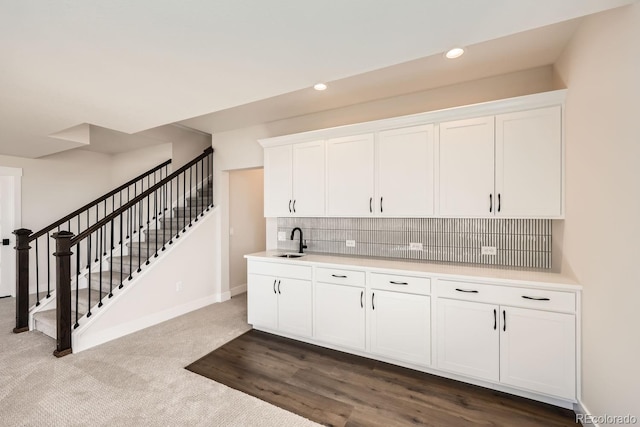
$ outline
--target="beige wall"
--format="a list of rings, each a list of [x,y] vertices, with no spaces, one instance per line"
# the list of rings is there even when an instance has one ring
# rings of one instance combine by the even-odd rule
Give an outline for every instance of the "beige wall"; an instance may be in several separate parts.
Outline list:
[[[562,243],[562,268],[572,270],[583,287],[582,402],[593,415],[622,415],[631,413],[640,418],[640,308],[640,159],[640,128],[638,124],[640,105],[640,3],[590,17],[583,23],[556,65],[558,76],[568,87],[566,114],[566,219],[563,227],[557,227]]]
[[[247,284],[247,266],[243,255],[265,250],[266,234],[265,220],[263,213],[264,194],[263,187],[263,169],[251,169],[229,172],[229,178],[229,274],[230,290]]]

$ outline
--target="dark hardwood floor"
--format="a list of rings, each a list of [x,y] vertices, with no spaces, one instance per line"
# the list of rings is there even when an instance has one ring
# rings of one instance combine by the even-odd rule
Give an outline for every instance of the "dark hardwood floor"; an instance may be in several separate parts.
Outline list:
[[[576,426],[574,412],[530,400],[372,360],[252,330],[219,348],[185,368],[211,379],[322,424],[337,426],[399,426],[403,425],[448,426],[482,425],[491,426]]]

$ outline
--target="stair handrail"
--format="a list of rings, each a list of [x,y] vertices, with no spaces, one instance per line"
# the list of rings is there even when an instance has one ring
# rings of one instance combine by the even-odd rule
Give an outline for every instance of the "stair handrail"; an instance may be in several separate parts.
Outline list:
[[[110,197],[129,187],[135,183],[165,167],[172,163],[172,158],[143,173],[130,180],[126,183],[109,192],[71,213],[38,231],[29,236],[29,242],[30,242],[51,231],[59,226],[101,203]]]
[[[189,170],[189,191],[193,190],[191,174],[195,165],[196,177],[196,190],[198,186],[198,163],[203,162],[200,169],[202,178],[201,185],[212,185],[213,170],[212,155],[214,151],[212,147],[207,147],[204,152],[121,206],[90,227],[76,235],[70,232],[64,231],[54,233],[52,237],[56,240],[56,307],[56,349],[53,354],[57,357],[62,357],[72,352],[71,344],[72,330],[78,327],[78,312],[77,308],[79,287],[75,287],[76,301],[76,321],[72,323],[71,296],[71,261],[72,249],[75,245],[77,252],[76,271],[80,260],[80,243],[88,238],[89,255],[91,252],[91,235],[100,233],[110,225],[112,243],[114,239],[114,223],[116,218],[120,218],[120,236],[122,236],[123,215],[139,206],[138,214],[142,212],[143,202],[146,198],[148,207],[153,194],[155,204],[157,200],[158,190],[165,190],[172,187],[173,182],[176,178],[176,192],[180,181],[179,175],[183,174],[183,195],[185,199],[184,210],[186,214],[186,175]],[[186,227],[186,217],[183,217],[183,227],[177,227],[177,239],[180,234],[179,228],[184,234]],[[113,296],[113,281],[110,277],[108,299]],[[206,211],[213,205],[213,198],[208,196]],[[156,229],[160,215],[154,206]],[[207,159],[207,176],[205,182],[204,175],[204,159]],[[142,231],[142,226],[138,221],[138,244]],[[87,318],[91,315],[91,300],[89,296]],[[138,268],[137,272],[141,272],[140,249],[138,255]],[[150,255],[147,248],[147,259],[144,265],[149,264]],[[149,206],[147,211],[147,225],[149,228]],[[155,257],[158,257],[157,233]],[[189,206],[190,220],[192,215],[193,209]],[[132,280],[132,271],[130,271],[128,280]],[[102,305],[102,295],[97,307]],[[100,282],[100,295],[102,292],[102,282]],[[124,287],[122,280],[118,288]],[[199,221],[197,212],[194,220]],[[199,205],[204,211],[204,203]],[[125,243],[121,238],[120,245]],[[113,262],[112,254],[109,262]],[[205,198],[201,193],[202,202]],[[130,243],[134,241],[132,235]],[[133,256],[129,254],[130,261]],[[189,221],[189,227],[193,226]],[[88,295],[90,296],[90,285]],[[198,206],[196,197],[196,207]],[[112,248],[111,244],[107,245]]]

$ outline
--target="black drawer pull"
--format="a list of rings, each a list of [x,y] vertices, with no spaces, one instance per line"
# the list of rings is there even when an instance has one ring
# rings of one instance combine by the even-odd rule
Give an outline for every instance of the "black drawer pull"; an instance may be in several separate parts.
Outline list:
[[[457,288],[455,290],[459,292],[470,293],[479,293],[479,291],[475,290],[469,290]]]
[[[498,329],[497,328],[497,310],[495,309],[493,310],[494,314],[494,330]]]
[[[372,293],[372,310],[375,310],[375,304],[374,300],[375,296],[375,293]]]
[[[389,283],[396,285],[408,285],[408,283],[407,282],[403,282],[389,281]]]
[[[292,201],[293,200],[289,200],[289,212],[292,213],[291,205]]]
[[[550,299],[545,297],[538,297],[522,296],[522,298],[530,300],[541,301],[550,301]]]
[[[347,276],[345,275],[340,275],[332,274],[331,276],[335,278],[347,278]]]
[[[365,307],[364,306],[363,301],[363,297],[364,291],[361,291],[361,295],[360,300],[361,308]]]
[[[273,290],[274,294],[277,293],[276,290],[276,285],[277,279],[275,279],[273,285]]]
[[[506,312],[507,311],[503,310],[503,331],[506,331]]]

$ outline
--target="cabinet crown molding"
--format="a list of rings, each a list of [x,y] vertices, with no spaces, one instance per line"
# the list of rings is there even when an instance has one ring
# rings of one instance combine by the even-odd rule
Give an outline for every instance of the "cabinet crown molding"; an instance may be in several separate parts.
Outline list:
[[[259,143],[263,148],[295,143],[315,141],[331,138],[354,135],[370,132],[375,132],[410,126],[426,124],[435,124],[445,121],[470,118],[486,115],[493,115],[557,105],[564,105],[567,89],[561,89],[546,92],[449,108],[426,112],[377,120],[315,130],[269,138],[259,139]]]

